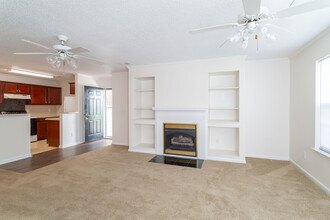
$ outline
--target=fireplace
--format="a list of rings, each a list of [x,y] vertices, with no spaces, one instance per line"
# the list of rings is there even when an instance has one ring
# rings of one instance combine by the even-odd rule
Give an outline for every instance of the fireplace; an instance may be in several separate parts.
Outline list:
[[[197,157],[197,124],[170,123],[163,123],[164,150],[164,154],[172,154],[177,155],[192,156]]]

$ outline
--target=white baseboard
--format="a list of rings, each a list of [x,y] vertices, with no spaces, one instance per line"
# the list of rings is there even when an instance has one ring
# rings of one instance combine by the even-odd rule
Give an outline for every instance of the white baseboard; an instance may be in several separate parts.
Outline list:
[[[27,155],[23,155],[10,158],[6,159],[0,160],[0,165],[12,162],[19,160],[28,158],[32,156],[31,154],[25,154]]]
[[[206,160],[211,160],[225,162],[240,163],[246,164],[246,160],[245,159],[237,158],[222,157],[214,156],[208,156],[207,155]]]
[[[112,145],[118,145],[123,146],[127,146],[130,144],[126,143],[116,142],[112,141]]]
[[[302,172],[317,185],[329,195],[330,195],[330,189],[322,183],[316,178],[308,172],[302,167],[295,162],[296,161],[290,160],[291,163],[295,166]]]
[[[283,157],[271,156],[255,155],[246,154],[245,156],[248,157],[253,158],[266,159],[275,160],[288,161],[290,160],[289,157]]]
[[[59,148],[66,148],[78,145],[84,143],[82,142],[78,142],[68,145],[60,145]]]

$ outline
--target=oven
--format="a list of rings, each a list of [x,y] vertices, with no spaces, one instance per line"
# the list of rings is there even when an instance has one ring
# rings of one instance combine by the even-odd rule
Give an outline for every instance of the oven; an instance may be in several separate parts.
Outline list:
[[[31,130],[30,128],[31,132],[31,142],[36,142],[37,140],[37,118],[32,118],[30,119],[31,121]]]

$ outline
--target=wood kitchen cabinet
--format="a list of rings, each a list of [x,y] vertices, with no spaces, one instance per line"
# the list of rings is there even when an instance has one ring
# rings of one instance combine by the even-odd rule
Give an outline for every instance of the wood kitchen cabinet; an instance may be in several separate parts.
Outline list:
[[[75,83],[73,82],[68,84],[70,85],[70,95],[75,95]]]
[[[51,105],[61,105],[62,103],[62,93],[61,88],[55,88],[49,87],[48,90],[48,104]]]
[[[0,83],[0,104],[3,104],[4,102],[4,85],[1,81]]]
[[[44,105],[48,104],[47,93],[47,87],[41,86],[31,86],[31,104],[34,105]]]
[[[40,118],[38,119],[37,120],[37,136],[38,140],[42,140],[47,138],[47,121],[45,121],[45,118]]]
[[[30,94],[30,85],[21,84],[15,83],[11,83],[7,82],[5,83],[4,84],[4,93],[19,94]]]
[[[59,124],[59,120],[47,120],[47,142],[49,146],[55,147],[59,147],[60,141],[60,133]]]

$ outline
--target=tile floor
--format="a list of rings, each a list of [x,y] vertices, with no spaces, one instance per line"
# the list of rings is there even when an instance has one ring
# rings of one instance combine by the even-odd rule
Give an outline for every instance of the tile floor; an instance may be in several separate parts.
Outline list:
[[[47,141],[48,140],[42,140],[40,141],[39,141],[31,143],[31,154],[33,155],[44,152],[52,150],[57,149],[57,147],[52,147],[48,146]]]

